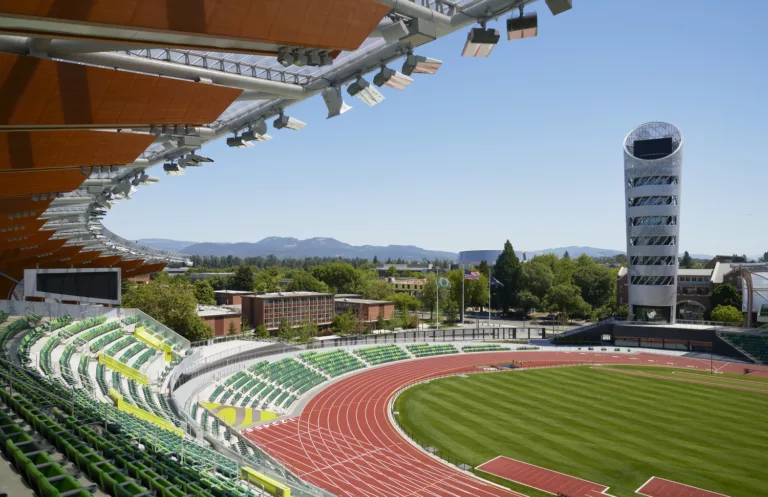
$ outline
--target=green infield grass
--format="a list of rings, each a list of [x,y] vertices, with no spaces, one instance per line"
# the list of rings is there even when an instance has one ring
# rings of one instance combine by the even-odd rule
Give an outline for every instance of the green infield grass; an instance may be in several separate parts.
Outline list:
[[[629,369],[656,374],[662,378],[641,377],[586,366],[526,370],[445,378],[411,387],[397,398],[394,408],[398,422],[422,442],[466,463],[475,466],[501,455],[609,486],[609,493],[618,497],[636,497],[635,490],[653,475],[735,497],[768,496],[768,393],[723,388],[723,384],[750,385],[729,380],[752,378],[735,375],[714,379],[700,378],[718,385],[677,382],[663,378],[691,372],[684,369],[633,367]],[[479,472],[481,476],[533,497],[550,495]],[[761,379],[754,382],[758,389],[764,385]]]

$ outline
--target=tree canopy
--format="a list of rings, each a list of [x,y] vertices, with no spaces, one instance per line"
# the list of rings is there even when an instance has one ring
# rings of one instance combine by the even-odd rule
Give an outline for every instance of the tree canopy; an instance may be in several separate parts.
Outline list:
[[[521,272],[521,264],[509,240],[507,240],[504,246],[502,253],[498,256],[494,269],[494,277],[504,286],[497,289],[498,300],[497,301],[500,308],[506,313],[517,305],[517,294],[520,290]]]
[[[285,289],[288,291],[306,291],[323,293],[327,293],[329,289],[327,285],[313,276],[309,273],[303,271],[295,273]]]
[[[737,309],[742,309],[742,295],[735,286],[728,284],[722,284],[717,287],[709,294],[710,308],[713,310],[719,306],[731,306]]]
[[[186,281],[177,280],[173,281],[167,277],[153,280],[146,284],[133,287],[122,298],[122,306],[128,308],[137,308],[141,310],[190,341],[194,341],[206,339],[212,337],[212,331],[197,314],[197,302],[193,286]]]
[[[253,291],[254,287],[253,274],[253,269],[249,266],[242,265],[237,268],[232,278],[231,284],[232,290],[247,291]]]
[[[581,295],[581,291],[578,286],[571,284],[559,284],[552,287],[545,298],[545,306],[552,311],[564,313],[566,316],[589,315],[591,308],[584,300]]]
[[[742,312],[736,307],[728,305],[719,305],[712,310],[710,316],[712,321],[739,324],[737,323],[742,323],[744,318]]]
[[[214,289],[208,281],[204,280],[196,280],[193,286],[194,295],[199,305],[216,305]]]
[[[680,268],[691,268],[693,264],[693,260],[688,251],[685,251],[683,256],[680,260]]]

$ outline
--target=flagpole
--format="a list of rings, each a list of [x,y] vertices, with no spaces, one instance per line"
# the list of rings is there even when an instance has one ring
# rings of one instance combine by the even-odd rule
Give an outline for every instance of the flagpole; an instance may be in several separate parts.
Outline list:
[[[461,322],[462,326],[464,325],[464,321],[465,303],[464,299],[465,297],[465,285],[464,281],[466,277],[463,263],[461,266],[462,268],[462,299],[461,318]]]
[[[489,293],[488,308],[488,312],[489,328],[491,325],[491,271],[489,266]]]
[[[438,279],[439,269],[436,268],[436,322],[436,329],[439,330],[439,281]]]

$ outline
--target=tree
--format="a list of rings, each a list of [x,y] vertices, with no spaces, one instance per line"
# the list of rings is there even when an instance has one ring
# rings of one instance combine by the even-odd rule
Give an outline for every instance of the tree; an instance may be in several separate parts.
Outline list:
[[[251,329],[251,325],[250,324],[247,316],[242,314],[241,319],[240,328],[242,333],[243,333]]]
[[[132,288],[122,299],[122,307],[131,308],[137,308],[141,310],[190,341],[194,341],[206,339],[212,336],[211,330],[197,314],[197,301],[191,284],[182,282],[173,284],[167,282],[170,280],[160,278]]]
[[[523,290],[518,293],[518,298],[519,306],[523,311],[525,316],[527,316],[531,310],[540,306],[540,299],[529,290]]]
[[[256,326],[254,330],[254,334],[256,337],[263,338],[268,338],[269,336],[269,332],[265,325],[263,324],[259,324],[261,325]]]
[[[280,339],[286,342],[290,342],[294,340],[297,334],[295,329],[291,326],[287,318],[285,317],[281,319],[277,334]]]
[[[328,293],[329,289],[327,285],[310,274],[304,271],[296,272],[293,277],[286,287],[286,291],[304,291],[324,293]]]
[[[454,323],[458,320],[459,306],[453,299],[447,299],[444,306],[441,305],[446,322]]]
[[[237,329],[233,321],[230,321],[230,323],[228,329],[228,334],[231,335],[237,334]]]
[[[351,264],[340,262],[336,262],[323,266],[314,266],[310,268],[310,273],[316,278],[328,285],[329,289],[334,293],[357,293],[360,281],[360,275]]]
[[[768,251],[766,251],[760,259],[759,262],[761,262],[768,263]]]
[[[381,330],[386,328],[387,324],[383,316],[383,313],[380,312],[377,317],[376,326],[376,330]]]
[[[546,264],[539,262],[539,258],[537,257],[522,266],[522,287],[539,299],[543,299],[554,283],[554,274],[551,268]]]
[[[298,341],[302,343],[307,343],[313,340],[317,335],[318,329],[316,324],[308,320],[304,320],[298,328]]]
[[[507,240],[504,246],[502,253],[498,256],[494,269],[494,276],[504,286],[497,290],[498,300],[499,307],[506,313],[517,305],[517,294],[520,290],[521,268],[521,264],[509,240]]]
[[[566,251],[561,259],[557,260],[557,261],[554,273],[555,277],[555,284],[570,284],[572,281],[573,274],[575,270],[575,266],[567,251]]]
[[[730,305],[719,305],[712,310],[710,316],[712,321],[728,323],[738,324],[743,323],[744,317],[740,309]]]
[[[590,264],[578,264],[573,274],[573,283],[580,288],[582,297],[592,308],[596,309],[609,304],[612,300],[614,295],[617,281],[614,272],[604,266],[596,264],[590,259]]]
[[[731,306],[741,310],[742,306],[742,295],[735,286],[728,284],[722,284],[717,287],[709,294],[710,308],[714,309],[720,306]]]
[[[367,278],[362,281],[360,291],[364,298],[375,300],[387,300],[393,295],[393,289],[386,281],[372,278]]]
[[[685,251],[683,256],[680,260],[679,264],[680,268],[691,268],[693,264],[693,260],[688,251]]]
[[[387,269],[386,274],[386,275],[390,277],[394,277],[397,276],[397,269],[395,266],[391,266]]]
[[[253,269],[249,266],[242,265],[237,268],[232,278],[231,286],[233,290],[246,291],[253,291],[254,287],[253,274]]]
[[[417,310],[421,305],[419,299],[407,293],[394,293],[388,299],[394,303],[395,309],[403,313],[409,313]]]
[[[270,267],[270,270],[265,270],[257,272],[253,279],[253,291],[262,292],[275,292],[280,290],[279,281],[279,271],[272,271]]]
[[[378,265],[379,263],[378,257],[375,254],[372,262],[374,263],[372,264]]]
[[[591,308],[583,299],[579,287],[571,284],[559,284],[552,287],[546,296],[544,306],[551,311],[564,313],[566,316],[581,315],[589,315]]]
[[[214,289],[208,281],[204,280],[196,280],[193,286],[193,289],[195,297],[199,305],[216,305]]]
[[[491,276],[490,275],[490,267],[487,261],[483,260],[482,260],[479,265],[478,264],[477,270],[481,275],[485,275],[487,277]]]
[[[332,321],[331,327],[334,333],[334,334],[342,336],[353,334],[356,332],[357,322],[356,318],[352,309],[348,309],[348,311],[344,313],[335,316]]]

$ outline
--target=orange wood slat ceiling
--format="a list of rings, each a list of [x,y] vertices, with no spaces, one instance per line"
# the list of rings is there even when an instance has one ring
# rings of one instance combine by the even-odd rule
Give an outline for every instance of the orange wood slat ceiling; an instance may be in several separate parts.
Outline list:
[[[136,269],[144,263],[144,261],[140,259],[133,260],[122,260],[116,265],[119,266],[123,272],[124,272]]]
[[[121,258],[121,256],[101,256],[103,257],[98,257],[85,264],[86,266],[91,267],[111,267],[115,265]]]
[[[10,236],[14,234],[19,235],[28,235],[37,232],[46,222],[46,220],[30,218],[18,219],[9,220],[7,216],[0,216],[0,238]]]
[[[197,34],[192,43],[206,46],[206,37],[236,40],[269,42],[275,44],[345,50],[356,50],[390,9],[373,0],[123,0],[0,0],[0,13],[33,18],[69,20],[78,24],[146,29],[183,34]],[[62,32],[77,36],[79,31],[62,23]],[[141,33],[137,33],[133,41],[141,40]]]
[[[42,171],[38,170],[20,171],[0,171],[0,197],[49,193],[69,192],[78,188],[86,178],[79,169],[64,169],[60,170],[48,170]]]
[[[38,245],[50,239],[50,238],[55,232],[47,230],[45,231],[39,231],[21,234],[16,232],[12,233],[0,233],[0,250],[7,250],[36,244]]]
[[[9,214],[15,215],[17,213],[21,214],[25,213],[29,216],[23,216],[17,219],[22,222],[31,218],[33,219],[39,216],[47,209],[51,202],[51,199],[33,201],[30,196],[19,196],[17,197],[0,197],[0,217],[7,219]]]
[[[121,276],[124,278],[132,277],[155,273],[163,270],[166,265],[165,263],[147,263],[134,270],[127,272]]]
[[[0,125],[9,126],[46,125],[50,126],[85,125],[126,126],[140,124],[207,124],[214,121],[243,91],[238,89],[115,70],[4,53],[0,53]]]
[[[70,168],[84,166],[91,166],[125,164],[133,162],[156,138],[152,135],[148,134],[82,130],[62,130],[58,131],[28,131],[0,132],[0,170],[25,170],[35,168]]]

